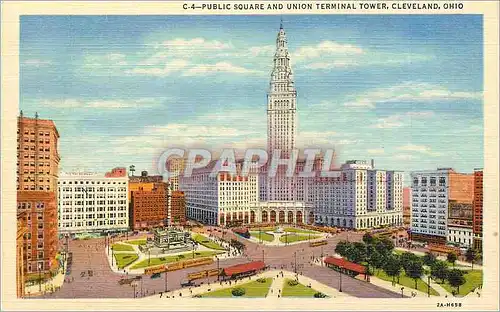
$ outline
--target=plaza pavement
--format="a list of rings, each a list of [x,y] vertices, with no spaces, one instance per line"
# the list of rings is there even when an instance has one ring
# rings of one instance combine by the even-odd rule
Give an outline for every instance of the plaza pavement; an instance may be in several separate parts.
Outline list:
[[[284,285],[285,279],[295,279],[296,275],[292,272],[275,270],[270,270],[259,274],[236,281],[232,281],[231,285],[227,282],[222,281],[222,283],[215,281],[212,283],[207,283],[199,286],[176,290],[167,292],[157,293],[151,296],[144,298],[144,300],[173,299],[171,298],[192,297],[198,295],[206,294],[208,292],[229,288],[255,281],[259,278],[273,278],[273,281],[266,296],[268,298],[278,298]],[[299,277],[299,283],[300,283],[306,286],[310,284],[312,289],[323,293],[332,298],[343,297],[348,297],[348,295],[341,293],[337,290],[305,277]]]
[[[69,252],[73,252],[73,261],[70,275],[59,291],[42,296],[50,298],[128,298],[149,296],[165,290],[166,285],[169,291],[180,289],[180,283],[186,280],[187,274],[195,272],[217,268],[217,261],[211,264],[177,271],[169,272],[165,281],[165,274],[161,274],[160,278],[152,279],[144,274],[135,289],[130,285],[122,285],[118,283],[122,278],[138,276],[134,274],[119,274],[111,270],[103,238],[81,241],[73,240],[69,242]],[[279,247],[261,245],[253,243],[226,230],[226,233],[212,231],[213,236],[228,240],[235,239],[245,244],[247,248],[242,256],[237,258],[221,259],[219,263],[221,268],[246,262],[263,260],[271,269],[289,271],[297,271],[299,278],[306,277],[332,288],[338,289],[339,283],[337,272],[326,267],[319,267],[310,263],[310,258],[324,256],[333,255],[336,244],[341,240],[360,241],[363,234],[352,232],[343,232],[327,238],[328,245],[315,247],[310,247],[307,241],[297,244]],[[399,298],[401,294],[369,283],[345,276],[342,280],[342,288],[345,295],[364,298]],[[197,285],[202,285],[216,281],[217,277],[211,277],[196,281]],[[125,238],[118,238],[111,242],[112,244]]]

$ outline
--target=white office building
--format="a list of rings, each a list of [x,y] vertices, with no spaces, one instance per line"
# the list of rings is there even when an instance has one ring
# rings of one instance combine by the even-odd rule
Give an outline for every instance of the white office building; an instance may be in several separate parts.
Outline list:
[[[122,177],[107,177],[103,174],[93,173],[60,173],[58,183],[58,221],[60,233],[86,233],[116,231],[121,231],[128,230],[129,225],[128,192],[128,178],[126,175]]]
[[[457,244],[461,247],[463,247],[467,248],[472,246],[473,244],[473,230],[472,226],[462,225],[448,225],[448,238],[447,238],[449,243]]]
[[[205,224],[226,226],[227,224],[239,222],[247,225],[250,221],[250,210],[258,206],[258,174],[249,174],[246,178],[239,175],[232,175],[227,172],[221,172],[214,176],[211,173],[214,163],[213,161],[212,164],[203,169],[195,170],[190,177],[181,176],[179,180],[180,184],[180,190],[185,192],[186,204],[186,213],[188,218],[196,220]]]
[[[447,226],[448,218],[448,196],[449,180],[448,169],[439,169],[435,171],[424,171],[411,173],[412,185],[412,199],[411,204],[412,208],[411,225],[411,232],[414,240],[429,240],[444,243],[448,236]]]
[[[317,177],[311,185],[311,200],[314,207],[315,223],[331,226],[359,229],[371,228],[388,225],[393,226],[400,226],[403,222],[403,173],[396,171],[376,170],[365,161],[356,160],[346,162],[340,169],[335,171],[337,173],[335,177]]]

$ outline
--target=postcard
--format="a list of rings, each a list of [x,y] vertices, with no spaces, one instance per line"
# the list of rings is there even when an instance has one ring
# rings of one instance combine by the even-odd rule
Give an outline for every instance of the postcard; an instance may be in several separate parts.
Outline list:
[[[2,310],[242,310],[499,311],[498,197],[499,5],[497,1],[407,1],[85,1],[2,1]]]

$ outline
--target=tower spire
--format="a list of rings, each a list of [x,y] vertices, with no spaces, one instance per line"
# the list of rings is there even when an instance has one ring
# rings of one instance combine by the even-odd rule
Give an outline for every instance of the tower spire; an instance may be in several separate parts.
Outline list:
[[[280,22],[280,29],[283,29],[283,18],[281,15]]]

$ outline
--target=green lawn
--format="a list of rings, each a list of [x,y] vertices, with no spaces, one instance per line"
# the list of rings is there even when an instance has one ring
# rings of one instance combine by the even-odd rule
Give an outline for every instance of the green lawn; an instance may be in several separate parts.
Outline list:
[[[316,235],[302,235],[292,234],[288,234],[280,237],[280,241],[284,243],[289,242],[287,243],[291,243],[299,241],[303,241],[311,239],[313,239],[321,237],[322,236]]]
[[[137,254],[132,253],[128,254],[124,253],[119,253],[121,254],[114,254],[115,259],[119,269],[121,269],[129,265],[135,261],[139,258]]]
[[[136,269],[159,265],[163,264],[168,263],[176,262],[184,260],[193,259],[192,252],[187,252],[182,254],[156,258],[146,259],[138,263],[131,267],[131,269]],[[195,251],[194,258],[209,257],[213,256],[222,252],[210,251]]]
[[[194,234],[192,237],[194,241],[208,248],[218,250],[224,250],[226,249],[202,235],[198,234]]]
[[[287,282],[291,280],[287,278],[284,282],[282,292],[282,297],[313,297],[316,292],[317,294],[317,291],[302,284],[298,284],[294,286],[290,286]]]
[[[466,295],[476,288],[482,285],[483,279],[483,277],[482,270],[468,270],[466,274],[464,276],[466,280],[466,283],[460,287],[459,295],[461,296],[465,296]],[[448,282],[443,283],[445,284],[440,284],[440,285],[451,294],[453,290],[457,289],[453,287],[448,284]]]
[[[311,230],[296,228],[290,227],[286,227],[288,228],[284,228],[284,231],[294,233],[311,234],[320,234],[319,232]]]
[[[270,242],[274,241],[274,235],[262,232],[260,235],[260,238],[264,241]],[[257,239],[259,239],[259,231],[251,231],[250,234],[253,237]]]
[[[242,297],[265,297],[269,291],[269,287],[271,286],[272,282],[272,278],[266,278],[264,284],[257,281],[254,281],[247,283],[235,286],[230,288],[222,289],[202,294],[202,297],[217,298],[222,298],[233,297],[231,291],[235,288],[241,287],[245,289],[246,293]]]
[[[131,246],[118,243],[117,244],[113,244],[111,248],[115,251],[134,251],[134,248]]]
[[[415,289],[415,281],[412,279],[408,277],[403,273],[401,273],[398,284],[413,289]],[[376,270],[375,275],[375,276],[383,280],[387,281],[392,282],[392,277],[390,277],[382,270]],[[417,290],[421,291],[422,292],[427,293],[428,289],[427,284],[422,279],[418,279],[420,280],[417,280]],[[430,290],[430,294],[434,296],[439,296],[439,293],[431,287]],[[398,282],[397,276],[395,279],[396,283]]]
[[[126,243],[136,245],[146,245],[147,241],[146,239],[141,239],[137,240],[133,240],[125,241]]]

